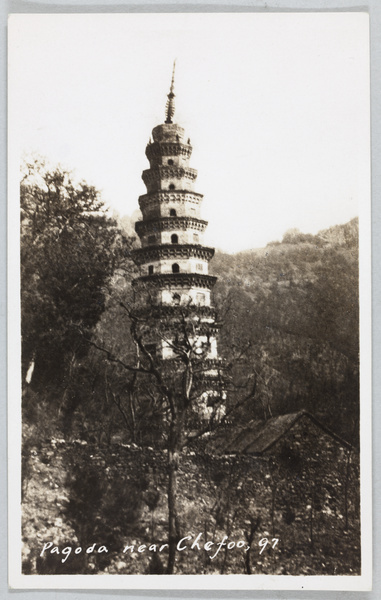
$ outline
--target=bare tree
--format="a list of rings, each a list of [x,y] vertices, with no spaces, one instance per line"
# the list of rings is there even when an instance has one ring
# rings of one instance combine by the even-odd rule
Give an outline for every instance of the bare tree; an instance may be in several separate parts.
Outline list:
[[[168,560],[166,572],[170,574],[174,573],[177,541],[181,536],[177,509],[178,471],[182,452],[186,446],[213,430],[229,422],[233,413],[255,396],[256,378],[252,375],[243,383],[241,378],[240,385],[235,387],[234,402],[230,405],[226,400],[228,389],[234,385],[233,380],[226,377],[230,367],[221,359],[212,358],[211,345],[216,326],[212,308],[193,305],[169,306],[147,305],[146,299],[140,303],[119,302],[129,325],[129,331],[135,352],[122,358],[97,340],[88,340],[91,345],[99,350],[111,362],[122,368],[128,375],[129,393],[135,393],[135,402],[139,403],[150,393],[152,405],[161,413],[161,422],[164,445],[167,452],[168,484],[167,492],[168,512]],[[170,352],[170,358],[166,358],[156,349],[164,345]],[[115,397],[114,401],[121,411],[120,400]]]

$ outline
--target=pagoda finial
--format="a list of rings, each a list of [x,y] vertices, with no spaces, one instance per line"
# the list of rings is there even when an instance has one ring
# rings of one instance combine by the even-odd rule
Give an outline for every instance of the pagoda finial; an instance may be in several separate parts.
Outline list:
[[[165,123],[170,124],[174,121],[172,121],[175,111],[175,105],[174,100],[175,96],[174,91],[174,80],[175,72],[176,58],[174,61],[172,75],[170,90],[168,95],[168,99],[166,105],[166,118]]]

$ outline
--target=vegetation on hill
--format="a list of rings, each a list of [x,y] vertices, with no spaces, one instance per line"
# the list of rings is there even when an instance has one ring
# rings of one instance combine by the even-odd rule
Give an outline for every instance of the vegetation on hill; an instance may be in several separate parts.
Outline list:
[[[184,451],[179,468],[179,526],[183,540],[176,558],[176,574],[358,575],[360,571],[359,504],[356,468],[351,467],[351,485],[346,496],[343,486],[346,475],[345,463],[332,465],[330,458],[311,466],[307,454],[292,463],[284,453],[271,460],[246,455],[241,457],[212,455],[200,447]],[[88,444],[79,440],[69,441],[53,438],[32,448],[29,460],[29,472],[24,491],[23,518],[23,572],[29,574],[160,574],[165,572],[168,550],[166,491],[167,485],[166,452],[130,444]],[[216,555],[219,542],[224,543]],[[103,545],[108,550],[98,552]]]
[[[270,243],[265,249],[242,252],[232,256],[218,251],[211,264],[211,274],[219,276],[215,289],[215,299],[224,324],[221,330],[219,350],[227,357],[246,348],[246,359],[258,376],[258,385],[255,401],[249,408],[251,416],[260,415],[266,417],[302,409],[308,410],[327,422],[332,429],[354,443],[358,440],[359,344],[358,239],[358,220],[354,219],[346,225],[332,227],[313,236],[292,231],[285,234],[282,242]]]

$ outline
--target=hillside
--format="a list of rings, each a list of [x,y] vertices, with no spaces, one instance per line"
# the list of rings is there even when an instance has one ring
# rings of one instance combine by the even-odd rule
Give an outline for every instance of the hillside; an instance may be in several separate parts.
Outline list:
[[[219,277],[215,289],[215,298],[224,325],[221,330],[220,349],[226,357],[232,354],[232,348],[238,349],[250,345],[250,364],[258,376],[259,388],[253,412],[279,414],[304,408],[327,420],[332,428],[353,441],[357,439],[358,411],[358,220],[354,219],[348,223],[332,227],[313,236],[292,230],[286,233],[282,242],[269,243],[264,249],[241,252],[233,255],[217,252],[210,266],[210,273]]]
[[[282,242],[271,242],[264,248],[244,251],[234,254],[228,254],[221,251],[217,251],[210,265],[210,273],[215,275],[226,284],[239,283],[249,288],[253,287],[256,282],[267,288],[270,283],[276,281],[284,286],[291,282],[304,284],[311,279],[315,282],[329,251],[342,253],[350,266],[357,265],[358,245],[358,219],[356,218],[346,224],[339,225],[320,231],[317,235],[303,234],[295,230],[291,230],[284,235]]]
[[[176,572],[180,574],[220,574],[331,575],[358,574],[360,570],[359,539],[359,504],[356,466],[351,473],[351,480],[346,505],[344,492],[345,468],[336,469],[327,459],[320,471],[312,473],[307,463],[284,467],[286,479],[279,472],[282,456],[275,462],[251,456],[212,456],[200,451],[184,451],[179,470],[179,524],[184,538],[184,550],[177,553]],[[27,470],[24,474],[23,525],[23,573],[31,574],[163,574],[168,551],[159,549],[167,541],[166,472],[166,452],[124,444],[98,445],[76,440],[70,442],[60,439],[52,438],[27,448]],[[215,555],[218,543],[228,535],[230,548],[224,547]],[[207,541],[212,542],[209,551],[203,547]],[[200,547],[190,545],[198,538]],[[276,489],[276,503],[271,502]],[[263,547],[263,538],[270,542]],[[279,541],[272,547],[275,536]],[[318,478],[318,491],[314,490]]]

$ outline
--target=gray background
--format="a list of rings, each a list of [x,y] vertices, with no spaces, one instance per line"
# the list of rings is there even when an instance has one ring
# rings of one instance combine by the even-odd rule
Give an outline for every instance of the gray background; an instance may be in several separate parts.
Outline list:
[[[165,3],[124,0],[86,0],[82,2],[71,0],[36,2],[25,0],[0,0],[1,40],[0,50],[1,88],[0,108],[1,112],[0,163],[0,374],[0,390],[2,401],[0,405],[0,507],[0,599],[7,598],[17,600],[76,600],[95,600],[107,597],[114,600],[127,597],[131,599],[176,598],[221,599],[225,598],[284,599],[301,599],[305,600],[321,598],[328,600],[354,599],[375,599],[381,597],[380,552],[381,506],[381,477],[380,464],[381,444],[377,439],[381,424],[381,407],[377,402],[381,387],[381,370],[377,370],[381,345],[381,320],[379,311],[381,304],[381,271],[378,267],[378,258],[381,254],[381,204],[380,200],[381,148],[381,0],[367,0],[361,3],[354,0],[255,0],[223,2],[219,0],[195,0],[188,2],[169,0]],[[92,591],[43,590],[27,591],[13,591],[8,589],[7,578],[8,561],[7,554],[7,481],[6,374],[6,189],[7,89],[6,85],[7,67],[7,14],[12,13],[78,13],[165,12],[268,12],[297,11],[335,11],[339,10],[368,11],[370,16],[371,64],[372,171],[372,247],[373,265],[372,274],[373,296],[373,442],[374,576],[372,592],[242,591],[186,591],[180,590],[114,591],[110,590]]]

